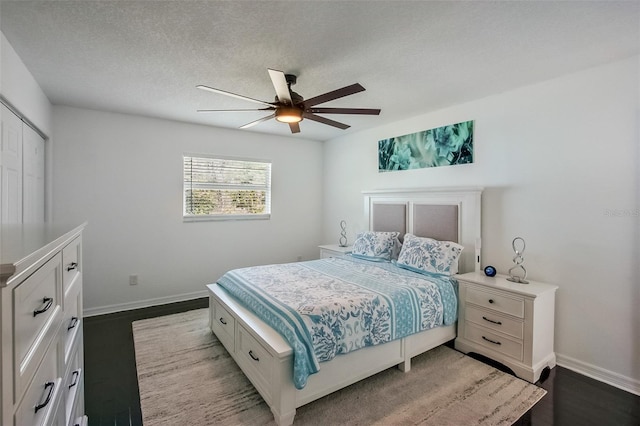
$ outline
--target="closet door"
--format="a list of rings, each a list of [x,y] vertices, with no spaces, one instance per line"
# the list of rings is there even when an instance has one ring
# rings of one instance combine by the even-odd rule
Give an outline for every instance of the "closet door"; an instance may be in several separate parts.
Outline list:
[[[43,138],[29,126],[23,125],[23,223],[44,223],[45,217],[45,142]]]
[[[22,222],[22,196],[23,192],[22,177],[22,121],[6,107],[0,103],[1,111],[0,117],[1,122],[0,165],[0,224],[13,224]]]

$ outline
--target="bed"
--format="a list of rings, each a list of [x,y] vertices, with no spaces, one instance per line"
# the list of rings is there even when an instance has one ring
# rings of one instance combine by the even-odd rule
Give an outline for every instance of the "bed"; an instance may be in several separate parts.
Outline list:
[[[323,362],[314,364],[313,360],[304,362],[304,343],[310,336],[298,332],[298,340],[289,332],[280,328],[279,320],[273,319],[271,313],[281,311],[268,304],[269,308],[258,308],[252,301],[263,297],[262,288],[248,289],[238,284],[257,270],[243,268],[225,274],[218,282],[207,286],[210,294],[210,327],[269,406],[278,425],[293,424],[296,408],[395,365],[405,372],[410,371],[411,358],[455,338],[456,334],[455,317],[446,319],[447,313],[443,311],[440,325],[416,326],[412,332],[403,331],[387,337],[371,346],[349,342],[358,349],[342,354],[340,350]],[[481,188],[446,188],[391,191],[364,191],[364,215],[370,231],[432,238],[439,241],[452,241],[464,248],[457,261],[458,272],[479,271],[481,262],[480,241]],[[389,280],[387,273],[394,274],[396,265],[369,264],[368,259],[325,259],[320,261],[312,261],[301,270],[299,265],[273,265],[262,267],[257,275],[270,278],[270,272],[303,271],[310,275],[324,275],[327,270],[332,282],[348,270],[362,269],[377,279]],[[402,268],[406,271],[392,280],[403,283],[420,275]],[[311,340],[317,341],[315,333]],[[356,279],[350,275],[348,281]]]

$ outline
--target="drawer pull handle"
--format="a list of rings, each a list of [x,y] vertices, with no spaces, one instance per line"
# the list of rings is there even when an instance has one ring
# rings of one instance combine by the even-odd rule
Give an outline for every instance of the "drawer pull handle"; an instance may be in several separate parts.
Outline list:
[[[47,396],[44,402],[35,406],[35,413],[36,413],[41,409],[47,406],[51,399],[55,385],[54,382],[46,382],[44,386],[45,390],[49,387],[49,391]]]
[[[41,309],[35,310],[33,311],[33,315],[34,317],[45,312],[51,307],[53,302],[53,298],[45,297],[42,301],[43,305]]]
[[[66,271],[71,271],[78,268],[78,264],[77,262],[73,262],[69,264],[66,269],[68,270]]]
[[[493,299],[489,299],[488,301],[491,305],[492,303],[493,305],[494,301]]]
[[[72,317],[70,323],[70,324],[67,329],[68,331],[76,327],[78,323],[79,320],[78,317]]]
[[[256,357],[250,349],[249,353],[248,353],[251,358],[255,361],[259,362],[259,357]]]
[[[484,316],[482,318],[487,321],[494,324],[501,325],[502,325],[502,322],[501,321],[497,321],[489,319]]]
[[[70,389],[75,386],[77,385],[79,375],[79,371],[77,370],[75,371],[73,371],[72,375],[73,379],[73,383],[72,383],[67,387]]]
[[[484,339],[484,340],[496,345],[501,345],[501,342],[492,340],[487,338],[484,336],[481,337]]]
[[[222,317],[220,317],[219,320],[223,325],[227,325],[227,321]]]

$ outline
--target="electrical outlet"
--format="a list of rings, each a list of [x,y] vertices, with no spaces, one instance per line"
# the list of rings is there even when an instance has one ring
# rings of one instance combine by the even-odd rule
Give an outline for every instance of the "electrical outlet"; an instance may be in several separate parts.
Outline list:
[[[138,275],[130,275],[129,278],[129,285],[134,286],[134,285],[138,285]]]

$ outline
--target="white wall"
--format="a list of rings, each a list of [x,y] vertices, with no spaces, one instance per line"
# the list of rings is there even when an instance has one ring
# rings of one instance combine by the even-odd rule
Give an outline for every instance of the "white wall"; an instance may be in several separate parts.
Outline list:
[[[19,112],[25,116],[44,133],[49,137],[51,132],[51,105],[48,99],[32,75],[28,70],[13,48],[9,43],[4,34],[0,33],[0,94],[12,104]]]
[[[165,302],[204,295],[205,285],[213,282],[229,269],[250,265],[296,261],[299,255],[304,259],[317,258],[321,234],[322,206],[322,144],[316,141],[264,135],[243,131],[216,128],[141,117],[56,106],[53,121],[56,138],[54,188],[56,194],[54,217],[56,221],[89,222],[84,239],[84,300],[86,312],[96,313]],[[184,223],[182,219],[182,156],[186,152],[272,160],[272,214],[270,220]],[[129,274],[139,274],[138,286],[129,286]]]
[[[625,388],[640,392],[640,295],[639,284],[640,232],[638,120],[639,102],[639,57],[630,59],[424,115],[330,141],[325,144],[324,242],[338,242],[340,220],[347,220],[350,242],[356,232],[366,228],[361,191],[370,189],[457,186],[483,186],[483,265],[491,264],[504,274],[512,264],[511,239],[520,235],[526,240],[525,263],[530,278],[560,285],[557,294],[555,344],[559,363]],[[474,164],[399,172],[377,173],[377,140],[466,120],[475,120],[474,145]]]
[[[52,208],[52,166],[49,160],[53,152],[52,131],[52,105],[32,75],[3,34],[0,31],[0,93],[21,115],[25,117],[43,133],[48,137],[45,148],[46,152],[45,167],[45,217],[50,221]]]

